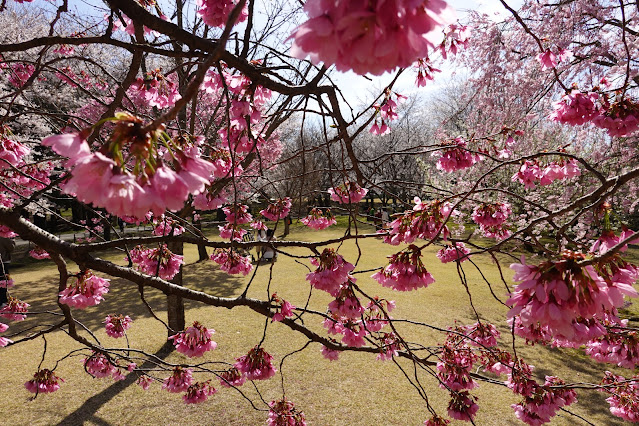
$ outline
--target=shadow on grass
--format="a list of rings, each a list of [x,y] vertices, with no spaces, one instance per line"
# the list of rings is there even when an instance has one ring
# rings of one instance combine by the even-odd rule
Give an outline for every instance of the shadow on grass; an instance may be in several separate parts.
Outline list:
[[[55,271],[43,271],[44,267],[35,268],[34,272],[29,266],[28,275],[24,275],[25,269],[15,268],[12,272],[16,274],[22,273],[21,277],[16,280],[15,287],[10,290],[10,295],[31,304],[29,310],[32,314],[26,320],[14,323],[12,330],[16,332],[40,327],[44,324],[53,324],[62,320],[61,313],[57,304],[58,285],[59,277]],[[92,331],[102,328],[104,319],[108,314],[118,314],[129,315],[133,320],[151,317],[148,309],[142,301],[137,285],[121,278],[113,278],[110,282],[109,291],[99,305],[80,310],[72,309],[75,318]],[[183,286],[194,290],[205,291],[213,296],[231,297],[241,292],[246,279],[228,275],[210,262],[200,262],[184,266]],[[144,290],[144,297],[157,316],[166,318],[166,296],[163,292],[147,286]],[[189,302],[188,308],[200,306],[199,302]],[[77,269],[71,266],[68,271],[72,274],[77,273]],[[25,277],[34,278],[26,282]]]
[[[90,422],[97,425],[110,425],[112,424],[96,416],[99,409],[128,387],[136,382],[138,378],[138,374],[129,373],[124,380],[117,381],[101,392],[88,398],[81,406],[58,423],[59,426],[73,426]],[[174,349],[172,342],[168,341],[153,355],[159,359],[165,359]],[[154,363],[147,361],[138,368],[145,369],[150,369],[156,366]]]

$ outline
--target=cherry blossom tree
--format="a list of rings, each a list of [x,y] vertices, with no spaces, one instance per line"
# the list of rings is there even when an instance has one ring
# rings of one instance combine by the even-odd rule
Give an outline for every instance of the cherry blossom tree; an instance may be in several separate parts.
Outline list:
[[[453,419],[473,422],[482,405],[472,391],[480,385],[507,388],[519,398],[511,407],[517,419],[534,426],[548,422],[561,411],[570,413],[582,390],[600,390],[610,405],[610,416],[639,422],[639,378],[631,372],[639,363],[639,344],[632,318],[624,311],[639,276],[628,247],[639,241],[630,224],[637,224],[639,106],[638,9],[636,2],[621,0],[526,1],[519,10],[500,0],[505,15],[498,19],[474,11],[458,22],[452,7],[443,0],[261,2],[256,0],[199,0],[194,3],[108,0],[103,7],[7,0],[0,14],[8,29],[0,46],[0,236],[34,243],[33,258],[55,263],[60,281],[48,296],[57,303],[58,312],[31,313],[28,300],[20,300],[20,285],[3,272],[0,286],[10,288],[10,299],[0,310],[0,346],[14,346],[60,330],[83,347],[81,367],[92,377],[119,380],[131,375],[143,389],[179,393],[186,404],[200,403],[226,389],[272,379],[288,354],[275,353],[264,343],[274,321],[308,340],[300,351],[314,347],[331,361],[344,352],[360,352],[382,361],[394,361],[423,400],[424,425],[446,425]],[[293,281],[308,290],[307,306],[292,306],[283,287],[261,298],[249,293],[253,278],[238,297],[219,297],[214,279],[202,291],[192,289],[182,275],[184,243],[210,249],[210,267],[231,275],[254,276],[261,264],[246,254],[261,243],[244,238],[253,229],[277,228],[294,215],[307,227],[321,231],[336,224],[335,214],[347,217],[347,227],[339,238],[317,236],[315,241],[270,240],[266,244],[280,255],[305,264],[309,272]],[[395,302],[364,290],[364,279],[398,292],[428,292],[438,281],[430,271],[439,262],[454,265],[474,319],[468,324],[431,325],[427,318],[394,318]],[[124,279],[167,332],[156,339],[170,343],[182,357],[178,365],[128,345],[127,330],[136,323],[126,311],[100,318],[109,340],[100,339],[77,318],[110,297],[111,278]],[[264,320],[263,339],[233,359],[218,359],[213,325],[185,321],[183,300],[218,308],[247,309]],[[532,344],[560,348],[564,357],[575,356],[570,347],[602,364],[598,384],[537,373],[517,350]],[[91,227],[93,239],[81,244],[56,237],[24,217],[28,208],[56,214],[55,205],[70,201],[94,212],[94,224],[66,223]],[[453,101],[432,118],[397,87],[408,77],[419,88],[443,77],[445,67],[469,76],[458,80]],[[333,71],[392,78],[363,108],[352,108]],[[260,401],[269,425],[305,425],[304,410],[286,397],[282,375],[282,393]],[[65,382],[55,368],[69,356],[48,365],[46,344],[38,370],[24,373],[26,390],[35,394],[64,392]],[[370,232],[360,204],[369,192],[396,199],[401,209],[382,230]],[[473,302],[473,288],[465,272],[477,268],[497,303],[509,308],[501,324],[488,322]],[[366,271],[360,260],[376,253],[346,257],[341,243],[377,239],[395,250],[386,262]],[[225,219],[214,239],[193,224],[203,215],[221,209]],[[116,220],[153,225],[150,235],[132,235],[118,231]],[[449,399],[448,406],[436,406],[421,383],[434,380]],[[167,296],[166,316],[146,302],[145,289],[157,289]],[[415,341],[405,324],[438,333],[438,340]],[[481,258],[492,261],[502,279],[494,283],[482,274]],[[98,257],[103,250],[119,250],[129,267]],[[98,228],[111,227],[112,240],[102,239]],[[325,298],[332,300],[319,311],[310,303]],[[511,280],[503,269],[508,263],[514,274]]]

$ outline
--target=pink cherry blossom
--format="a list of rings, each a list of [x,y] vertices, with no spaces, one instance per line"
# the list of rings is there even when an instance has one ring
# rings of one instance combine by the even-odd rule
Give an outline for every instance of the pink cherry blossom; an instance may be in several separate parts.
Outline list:
[[[639,376],[634,376],[629,379],[614,374],[606,370],[602,384],[608,386],[600,390],[612,395],[606,399],[610,406],[610,410],[612,414],[625,420],[632,422],[639,422]]]
[[[220,373],[219,374],[219,378],[221,386],[226,387],[239,387],[245,383],[246,378],[237,368],[233,367],[228,370]]]
[[[11,296],[8,296],[8,301],[6,305],[0,309],[0,317],[16,321],[20,321],[25,320],[27,315],[28,311],[29,304]]]
[[[81,159],[87,157],[91,154],[90,148],[85,139],[86,135],[82,132],[80,133],[75,133],[55,135],[44,138],[41,142],[43,146],[51,147],[53,151],[62,156],[69,158],[69,161],[65,164],[69,167],[74,165]]]
[[[271,301],[275,306],[276,313],[272,317],[272,321],[281,321],[285,318],[291,318],[294,314],[293,310],[297,308],[289,302],[281,298],[275,293],[271,296]]]
[[[156,69],[145,73],[144,78],[138,78],[132,83],[129,90],[133,92],[133,97],[141,103],[150,107],[155,107],[162,109],[171,107],[175,102],[181,98],[179,94],[177,84],[170,80],[162,74],[160,69]]]
[[[248,354],[236,359],[235,367],[245,375],[248,380],[265,380],[274,376],[277,371],[272,364],[272,356],[266,352],[263,348],[256,346],[249,351]]]
[[[445,148],[441,153],[436,166],[438,170],[449,172],[453,172],[457,170],[462,170],[470,167],[481,160],[482,158],[479,154],[470,152],[467,147],[469,143],[459,137],[443,144]]]
[[[542,67],[542,71],[553,68],[557,67],[557,58],[555,54],[550,51],[550,49],[546,49],[545,51],[537,55],[537,59],[540,63]]]
[[[182,398],[185,403],[190,404],[195,404],[205,402],[208,398],[210,396],[216,393],[217,391],[214,387],[210,385],[210,380],[205,382],[196,382],[192,384],[187,388],[185,393]]]
[[[414,242],[416,238],[420,238],[430,240],[439,235],[445,240],[450,233],[447,226],[444,223],[459,212],[453,209],[450,203],[437,200],[427,203],[422,202],[418,197],[415,197],[415,207],[411,210],[405,212],[390,223],[388,231],[382,231],[379,233],[388,233],[383,238],[385,243],[398,246],[401,242],[410,243]]]
[[[389,287],[398,291],[408,291],[415,290],[422,287],[426,287],[436,281],[426,269],[421,260],[421,250],[414,245],[410,245],[406,250],[395,254],[389,257],[390,259],[389,265],[372,275],[372,277],[385,287]]]
[[[288,196],[287,198],[277,200],[277,201],[269,203],[266,209],[261,210],[260,214],[266,218],[273,221],[277,221],[278,219],[282,219],[289,215],[291,207],[291,200]]]
[[[8,168],[7,162],[11,165],[18,166],[29,153],[30,149],[21,143],[13,140],[7,137],[8,128],[0,127],[0,170]]]
[[[330,361],[334,361],[338,360],[340,352],[335,350],[330,349],[323,345],[322,344],[321,351],[321,352],[324,358],[328,359]]]
[[[151,377],[145,375],[138,377],[137,383],[144,391],[148,390],[153,380]]]
[[[304,9],[309,19],[294,31],[290,38],[293,38],[292,55],[299,58],[309,55],[314,63],[323,62],[327,65],[335,64],[339,71],[353,70],[357,74],[371,73],[378,75],[399,67],[409,67],[416,59],[428,56],[428,52],[439,42],[438,30],[444,25],[452,21],[452,12],[443,0],[417,1],[394,0],[390,1],[339,1],[311,0],[306,2]]]
[[[319,258],[311,258],[311,263],[318,268],[314,271],[306,275],[306,278],[314,288],[325,291],[334,296],[337,296],[343,284],[347,282],[349,275],[353,270],[354,266],[348,262],[331,248],[324,249]]]
[[[206,25],[214,27],[224,27],[230,14],[237,4],[238,0],[195,0],[198,7],[197,13]],[[248,8],[247,3],[245,3],[235,23],[235,24],[243,22],[248,18]]]
[[[441,249],[437,252],[437,256],[442,263],[447,263],[457,261],[464,262],[470,258],[466,256],[470,253],[471,250],[467,248],[463,242],[455,242],[450,246],[446,246]]]
[[[232,249],[224,250],[226,249],[218,249],[215,253],[211,254],[210,259],[219,264],[221,270],[233,275],[238,274],[247,275],[253,268],[250,257],[241,255]]]
[[[452,418],[465,421],[473,420],[479,408],[475,401],[477,398],[471,395],[466,390],[461,392],[451,392],[451,399],[448,406],[448,415]]]
[[[59,382],[64,382],[64,380],[57,376],[53,371],[47,369],[37,370],[33,378],[25,383],[25,387],[29,392],[37,394],[44,393],[51,393],[57,391],[60,387]]]
[[[168,249],[166,244],[162,244],[157,248],[147,249],[142,246],[138,246],[130,250],[131,259],[136,269],[145,274],[153,276],[157,276],[165,280],[170,280],[180,271],[180,267],[183,263],[184,256],[174,254]]]
[[[359,203],[367,194],[368,190],[360,187],[357,183],[353,182],[349,182],[333,188],[329,188],[328,191],[331,197],[331,200],[344,204],[351,204]]]
[[[359,298],[355,296],[351,284],[342,286],[336,297],[336,299],[329,303],[328,308],[332,314],[349,319],[360,319],[365,311],[365,309],[361,304]],[[354,278],[350,278],[349,283],[354,281]]]
[[[172,375],[165,379],[162,388],[170,392],[175,393],[185,392],[192,383],[192,370],[183,368],[179,366],[174,367]]]
[[[105,326],[106,334],[111,337],[115,338],[119,338],[125,336],[126,332],[130,327],[132,322],[131,318],[129,316],[117,315],[107,315],[104,322]]]
[[[94,275],[88,270],[84,270],[75,276],[75,282],[67,286],[59,295],[59,302],[78,309],[83,309],[87,307],[97,305],[104,299],[103,295],[109,291],[109,280],[98,277]]]
[[[559,100],[554,106],[554,111],[549,117],[550,119],[564,124],[568,124],[573,126],[578,125],[582,125],[590,121],[600,113],[597,106],[598,94],[594,93],[583,93],[576,89],[573,89]]]
[[[33,249],[29,251],[29,255],[33,258],[39,260],[51,258],[48,252],[41,248],[36,246]]]
[[[207,351],[213,350],[217,347],[217,343],[211,340],[211,336],[215,331],[212,329],[208,329],[196,321],[189,327],[185,330],[169,337],[173,342],[177,351],[184,354],[189,357],[200,357]]]
[[[269,411],[267,423],[268,426],[306,426],[305,416],[303,412],[297,410],[293,403],[285,398],[277,401],[271,401],[269,404],[270,409]]]
[[[309,227],[314,229],[321,230],[325,229],[332,225],[336,224],[337,222],[335,218],[329,209],[322,210],[318,208],[313,208],[308,215],[300,220],[303,224]]]
[[[93,351],[91,356],[83,360],[85,370],[92,376],[96,378],[103,378],[111,376],[115,380],[123,380],[124,377],[117,367],[106,355],[99,352]]]

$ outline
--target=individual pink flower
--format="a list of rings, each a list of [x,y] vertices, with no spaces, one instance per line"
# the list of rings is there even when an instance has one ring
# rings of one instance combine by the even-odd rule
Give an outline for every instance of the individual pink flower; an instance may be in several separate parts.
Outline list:
[[[421,260],[421,251],[416,245],[411,245],[405,250],[389,257],[390,261],[388,265],[371,276],[385,287],[389,287],[398,291],[408,291],[415,290],[422,287],[426,287],[436,281],[426,269]]]
[[[131,318],[129,316],[117,315],[107,315],[104,322],[105,324],[105,330],[107,335],[114,338],[119,338],[125,336],[126,332],[130,327],[132,322]]]
[[[276,313],[272,316],[272,321],[281,321],[285,318],[291,318],[294,314],[293,310],[297,308],[289,302],[281,298],[275,293],[271,296],[271,301],[275,306]]]
[[[221,386],[226,387],[238,387],[244,384],[246,379],[244,375],[236,368],[232,366],[229,370],[219,373],[219,377]]]
[[[517,181],[523,184],[526,189],[535,188],[535,184],[541,172],[538,164],[534,161],[526,160],[521,166],[519,171],[514,175],[513,175],[511,179],[513,182]]]
[[[318,258],[311,258],[311,263],[318,268],[314,271],[306,275],[306,278],[314,288],[325,291],[334,296],[337,296],[343,284],[347,282],[349,275],[353,270],[354,266],[348,262],[332,248],[325,248]]]
[[[291,36],[294,41],[291,49],[293,56],[300,58],[310,55],[313,63],[324,62],[327,66],[335,64],[338,71],[352,70],[358,74],[370,73],[380,75],[397,67],[409,67],[415,60],[428,56],[428,52],[439,42],[439,30],[446,24],[452,21],[452,12],[443,0],[415,1],[398,0],[390,1],[337,1],[311,0],[306,2],[304,9],[309,19],[296,29]]]
[[[13,297],[8,295],[8,301],[6,305],[0,309],[0,317],[16,321],[21,321],[26,319],[26,315],[28,311],[29,304]]]
[[[309,227],[314,229],[321,230],[325,229],[332,225],[336,224],[337,222],[335,218],[331,213],[330,209],[323,210],[318,208],[313,208],[306,217],[299,220],[304,224]]]
[[[442,263],[447,263],[457,261],[463,262],[469,259],[468,254],[472,251],[467,248],[463,242],[455,242],[450,246],[446,246],[439,250],[436,255]]]
[[[179,393],[187,390],[192,383],[192,370],[183,368],[179,366],[174,367],[172,375],[165,379],[162,388],[170,392],[175,393]]]
[[[542,71],[553,68],[557,67],[557,58],[555,54],[550,51],[550,49],[546,49],[545,51],[537,55],[537,59],[540,63],[542,67]]]
[[[333,188],[329,188],[328,191],[331,197],[331,200],[341,203],[346,204],[351,204],[359,203],[367,194],[368,190],[360,187],[357,183],[353,182],[349,182]]]
[[[13,343],[13,341],[4,337],[0,337],[0,347],[6,347],[9,343]],[[9,326],[6,324],[0,322],[0,333],[5,333]]]
[[[271,401],[269,404],[270,409],[269,411],[267,423],[268,426],[306,426],[305,417],[304,413],[296,409],[293,403],[285,398],[277,401]]]
[[[435,74],[442,71],[433,67],[428,57],[418,59],[416,63],[415,68],[417,68],[417,72],[416,83],[417,87],[422,87],[426,85],[428,81],[434,80]]]
[[[272,356],[266,352],[263,348],[256,346],[249,351],[248,354],[236,359],[234,366],[236,368],[245,375],[248,380],[265,380],[274,376],[277,371],[272,364]]]
[[[182,397],[185,403],[190,404],[195,404],[205,402],[208,398],[210,396],[216,393],[217,391],[214,387],[210,385],[210,380],[205,382],[196,382],[192,384],[187,388],[185,393]]]
[[[261,210],[260,214],[266,218],[273,221],[277,221],[278,219],[282,219],[289,215],[291,207],[291,199],[288,197],[269,203],[266,209]]]
[[[51,393],[57,391],[60,387],[59,382],[64,382],[64,380],[57,376],[53,371],[47,369],[37,370],[33,378],[25,383],[25,387],[29,392],[37,394],[44,393]]]
[[[215,197],[211,196],[208,192],[203,192],[196,195],[193,200],[193,208],[204,211],[213,210],[217,210],[228,201],[223,197]]]
[[[75,276],[75,282],[67,286],[59,295],[59,303],[80,309],[97,305],[104,299],[103,295],[109,291],[109,280],[95,276],[88,270],[84,270]]]
[[[238,252],[231,249],[226,250],[224,249],[218,249],[215,253],[211,254],[210,259],[219,264],[221,270],[233,275],[238,274],[247,275],[253,268],[250,257],[248,256],[241,256]]]
[[[189,327],[185,330],[169,337],[173,342],[177,351],[184,354],[189,357],[200,357],[207,351],[213,350],[217,347],[217,343],[211,340],[211,336],[215,331],[212,329],[208,329],[196,321]]]
[[[205,24],[212,27],[223,27],[226,25],[229,15],[239,2],[236,0],[195,0],[198,7],[197,13],[202,19]],[[235,24],[243,22],[248,18],[248,7],[246,2],[236,20]]]
[[[88,144],[85,139],[87,135],[83,132],[75,133],[55,135],[44,138],[41,143],[44,146],[50,147],[53,151],[62,156],[69,158],[69,160],[66,164],[67,168],[75,165],[78,160],[90,156],[91,152]]]

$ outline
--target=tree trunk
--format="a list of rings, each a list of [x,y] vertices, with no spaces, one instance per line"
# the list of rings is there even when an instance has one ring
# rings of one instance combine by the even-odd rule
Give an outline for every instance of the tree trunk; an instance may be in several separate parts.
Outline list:
[[[185,318],[184,303],[182,297],[174,294],[167,294],[167,310],[169,331],[169,335],[176,334],[174,333],[185,329]],[[183,253],[183,242],[167,243],[168,248],[175,254],[182,255]],[[182,285],[182,278],[183,274],[181,265],[179,273],[170,281],[173,283],[178,285]]]
[[[206,246],[203,244],[199,244],[197,245],[198,251],[199,261],[203,261],[208,259],[209,258],[207,253]],[[200,231],[202,231],[202,225],[201,221],[199,221],[193,225]]]

